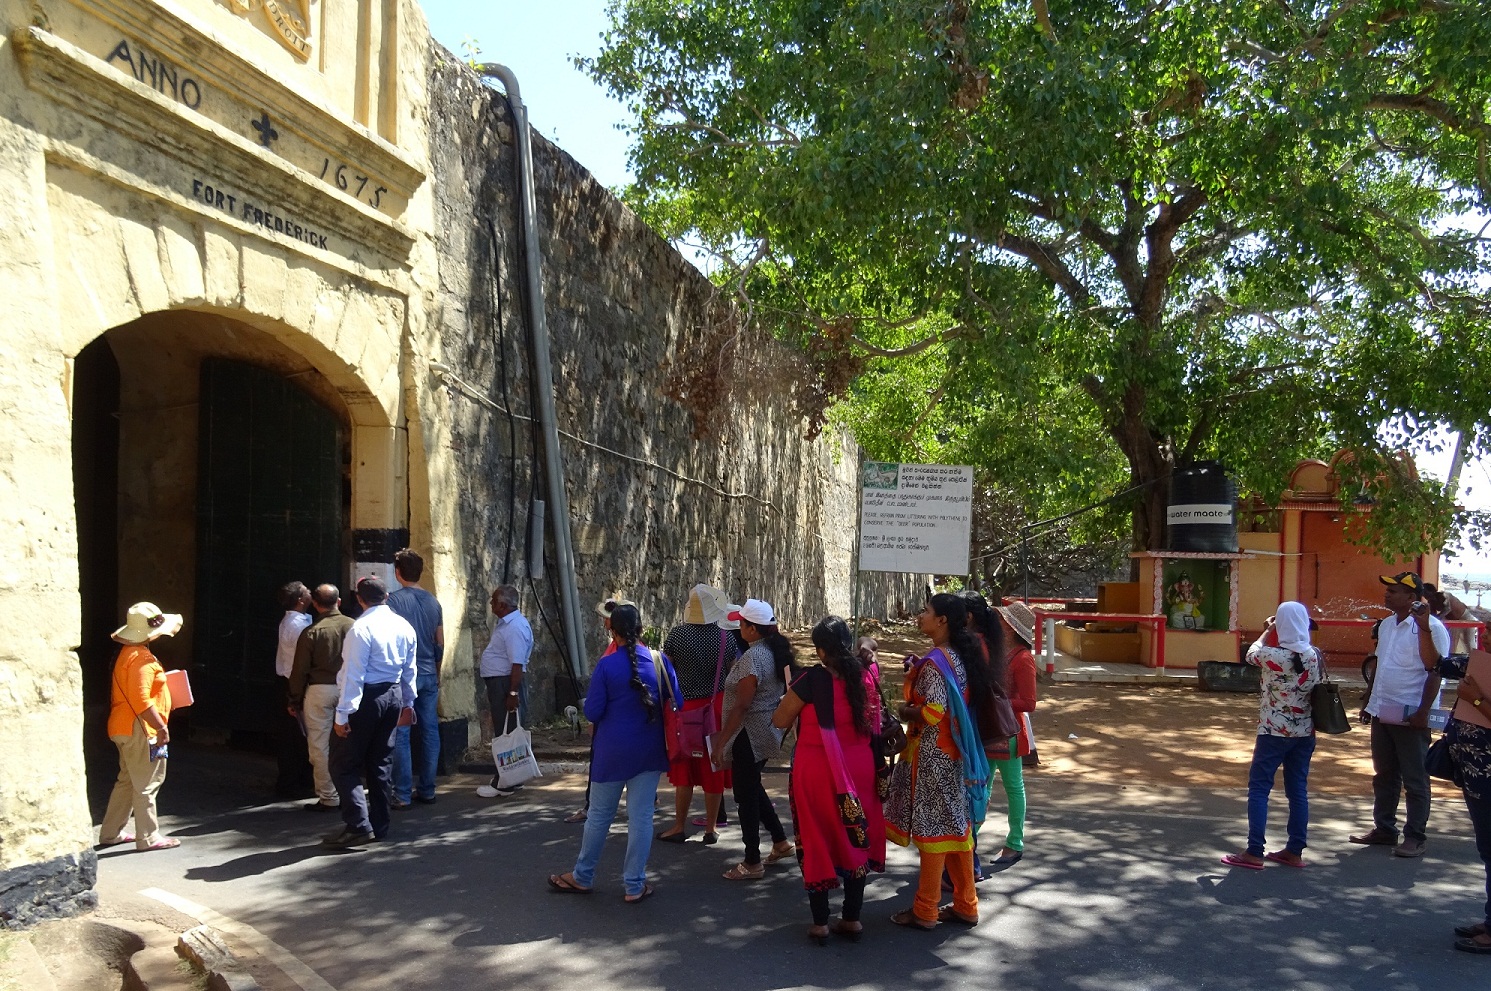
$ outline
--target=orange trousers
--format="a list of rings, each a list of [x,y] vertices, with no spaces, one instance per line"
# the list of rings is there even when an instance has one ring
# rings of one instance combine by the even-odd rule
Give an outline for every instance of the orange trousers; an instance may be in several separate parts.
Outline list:
[[[913,905],[913,914],[920,920],[931,922],[937,921],[942,892],[942,877],[945,866],[954,886],[952,906],[955,912],[969,919],[978,918],[978,905],[973,866],[973,854],[971,850],[945,853],[922,851],[920,855],[920,870],[919,881]]]

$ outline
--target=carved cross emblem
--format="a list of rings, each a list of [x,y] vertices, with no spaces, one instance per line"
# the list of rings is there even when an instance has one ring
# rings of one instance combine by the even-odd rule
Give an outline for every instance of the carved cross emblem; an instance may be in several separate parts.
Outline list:
[[[266,148],[271,148],[272,144],[279,136],[277,131],[273,128],[267,111],[262,111],[260,119],[251,119],[250,124],[259,134],[259,143]]]

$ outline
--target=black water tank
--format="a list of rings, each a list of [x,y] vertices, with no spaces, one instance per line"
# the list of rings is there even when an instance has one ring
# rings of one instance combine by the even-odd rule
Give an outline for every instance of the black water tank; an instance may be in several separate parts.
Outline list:
[[[1236,553],[1238,549],[1236,522],[1236,484],[1217,462],[1196,462],[1172,471],[1167,512],[1167,545],[1170,550],[1209,553]]]

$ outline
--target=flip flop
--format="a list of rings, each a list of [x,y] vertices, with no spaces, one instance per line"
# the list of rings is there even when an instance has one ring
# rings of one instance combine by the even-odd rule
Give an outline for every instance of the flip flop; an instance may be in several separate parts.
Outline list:
[[[573,880],[571,875],[552,874],[548,876],[547,883],[557,893],[590,895],[593,889],[579,886]]]
[[[1227,854],[1221,858],[1221,862],[1229,866],[1240,868],[1260,871],[1264,869],[1264,864],[1256,864],[1242,859],[1235,854]]]
[[[132,843],[136,839],[135,835],[131,833],[121,832],[117,837],[111,840],[100,840],[98,847],[110,847],[125,843]]]
[[[1023,859],[1023,851],[1016,851],[1009,854],[1003,854],[995,859],[992,863],[996,866],[1008,866],[1013,865],[1019,862]]]
[[[1285,866],[1297,869],[1303,869],[1306,865],[1302,858],[1297,855],[1290,857],[1286,851],[1277,851],[1264,854],[1264,859],[1268,861],[1281,864]]]
[[[624,895],[624,901],[629,904],[637,904],[651,897],[655,892],[655,888],[649,884],[644,884],[643,890],[636,895]]]
[[[928,922],[917,917],[910,909],[899,911],[890,916],[890,921],[895,925],[924,930],[931,930],[936,928],[938,922]]]
[[[743,881],[763,879],[765,875],[764,866],[757,865],[754,869],[742,862],[733,867],[721,876],[725,879],[735,881]]]
[[[585,822],[588,816],[588,809],[579,809],[566,816],[563,821],[567,823],[580,823]]]
[[[171,849],[181,846],[180,840],[173,838],[163,838],[139,849],[147,851]]]
[[[977,916],[970,918],[956,911],[950,904],[939,909],[938,918],[940,922],[955,922],[972,928],[978,925],[979,920]]]

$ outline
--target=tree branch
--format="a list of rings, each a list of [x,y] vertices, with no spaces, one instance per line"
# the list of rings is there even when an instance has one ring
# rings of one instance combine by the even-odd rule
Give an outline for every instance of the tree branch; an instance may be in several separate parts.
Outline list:
[[[933,334],[904,347],[887,349],[871,343],[857,334],[850,334],[848,340],[866,353],[879,357],[892,358],[907,357],[921,352],[936,345],[960,339],[970,339],[977,336],[975,329],[964,324],[953,328]]]
[[[1063,291],[1071,302],[1079,309],[1085,307],[1091,295],[1086,285],[1077,277],[1060,257],[1054,247],[1032,238],[1007,232],[990,239],[993,246],[1021,256],[1033,263],[1042,273]]]

